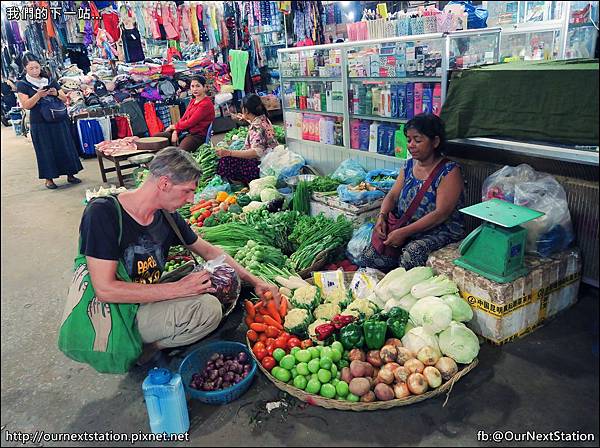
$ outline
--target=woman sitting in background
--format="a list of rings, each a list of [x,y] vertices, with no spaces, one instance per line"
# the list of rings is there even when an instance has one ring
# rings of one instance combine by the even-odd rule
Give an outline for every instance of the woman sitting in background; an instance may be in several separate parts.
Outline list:
[[[240,150],[218,149],[217,154],[220,158],[218,168],[218,174],[225,179],[241,182],[247,184],[252,180],[260,177],[259,166],[262,158],[278,145],[272,125],[266,114],[266,110],[259,96],[255,94],[250,94],[242,99],[242,114],[236,118],[245,120],[250,123],[244,149]]]

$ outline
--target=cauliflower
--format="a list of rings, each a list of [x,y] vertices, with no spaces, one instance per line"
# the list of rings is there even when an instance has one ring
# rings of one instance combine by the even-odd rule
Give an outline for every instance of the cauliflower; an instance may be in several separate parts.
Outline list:
[[[307,331],[308,327],[313,320],[308,310],[299,308],[294,308],[289,310],[285,317],[284,324],[285,330],[303,338],[307,338]]]
[[[358,310],[354,309],[350,310],[346,309],[341,314],[341,315],[348,316],[353,316],[359,319],[361,318],[361,314]]]
[[[324,302],[327,303],[337,304],[341,308],[346,307],[350,302],[352,300],[348,293],[340,289],[338,289],[331,294],[325,297]]]
[[[323,341],[318,341],[315,329],[320,325],[328,323],[328,321],[324,319],[318,319],[308,326],[308,335],[311,340],[316,343],[321,345],[325,345]]]
[[[318,306],[314,311],[314,317],[318,319],[325,319],[329,321],[332,320],[335,315],[340,314],[341,310],[339,305],[335,303],[325,303]]]
[[[296,289],[293,296],[290,300],[292,306],[296,308],[300,308],[312,311],[315,308],[320,304],[320,296],[318,292],[318,288],[312,285],[308,285]]]
[[[366,318],[368,318],[375,314],[378,310],[378,307],[374,303],[367,299],[356,299],[350,303],[344,312],[347,316],[349,314],[356,315],[353,313],[349,313],[349,311],[356,311],[362,315]]]

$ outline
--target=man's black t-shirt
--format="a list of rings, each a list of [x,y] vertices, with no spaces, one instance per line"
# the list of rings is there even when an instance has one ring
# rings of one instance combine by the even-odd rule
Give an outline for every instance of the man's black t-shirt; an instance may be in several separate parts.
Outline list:
[[[135,283],[157,283],[163,271],[170,247],[181,244],[177,236],[160,210],[156,211],[153,222],[147,226],[139,225],[121,206],[122,218],[122,230],[121,245],[118,244],[118,216],[115,202],[109,198],[96,198],[89,203],[83,215],[80,226],[81,248],[81,253],[95,258],[109,260],[122,260],[129,275]],[[172,215],[187,245],[194,244],[198,237],[185,222],[177,212]]]

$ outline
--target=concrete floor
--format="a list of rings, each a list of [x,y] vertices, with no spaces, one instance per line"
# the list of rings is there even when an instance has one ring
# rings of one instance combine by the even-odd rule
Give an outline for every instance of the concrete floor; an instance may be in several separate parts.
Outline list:
[[[250,390],[238,400],[224,406],[212,406],[189,402],[191,425],[190,440],[194,445],[209,446],[229,445],[300,446],[493,445],[476,440],[478,431],[562,431],[594,434],[595,442],[575,444],[598,446],[599,419],[598,408],[598,290],[582,286],[579,302],[570,310],[529,336],[502,347],[482,345],[478,367],[456,384],[445,407],[444,398],[440,397],[406,407],[367,413],[342,412],[304,406],[291,398],[289,407],[265,414],[265,402],[278,399],[278,390],[259,372]],[[145,372],[138,369],[126,375],[100,375],[87,366],[70,361],[56,349],[57,328],[70,278],[85,190],[102,185],[96,160],[84,160],[83,184],[71,186],[63,179],[58,180],[59,190],[47,190],[38,178],[33,146],[24,138],[15,136],[12,129],[3,127],[1,133],[2,189],[1,347],[2,367],[1,390],[2,446],[21,446],[19,442],[7,442],[6,432],[93,432],[136,433],[150,431],[141,386]],[[237,309],[211,339],[243,340],[242,311]],[[547,441],[520,443],[532,446],[557,444]],[[171,357],[171,367],[176,368],[182,357]],[[125,443],[95,443],[104,446],[119,446]],[[45,441],[44,446],[65,445]],[[85,441],[71,444],[84,447]]]

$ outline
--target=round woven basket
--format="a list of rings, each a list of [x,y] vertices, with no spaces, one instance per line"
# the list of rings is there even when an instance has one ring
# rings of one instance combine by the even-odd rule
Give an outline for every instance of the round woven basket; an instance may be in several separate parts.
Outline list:
[[[317,255],[312,265],[305,269],[297,273],[302,279],[307,279],[311,276],[313,272],[318,271],[324,267],[327,261],[328,256],[330,251],[328,250],[324,250]]]
[[[377,401],[369,403],[353,402],[331,399],[309,393],[274,378],[260,363],[250,348],[251,346],[246,339],[251,355],[256,361],[257,366],[276,387],[300,400],[312,405],[319,406],[328,409],[333,409],[358,412],[365,411],[371,411],[409,405],[438,396],[446,392],[449,394],[454,384],[469,372],[475,368],[478,363],[478,358],[474,359],[472,363],[466,365],[454,375],[451,379],[447,381],[438,388],[427,392],[421,395],[412,395],[406,398],[386,401]]]

